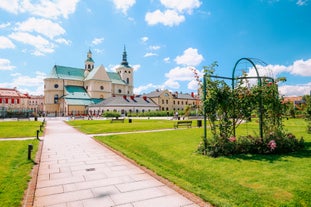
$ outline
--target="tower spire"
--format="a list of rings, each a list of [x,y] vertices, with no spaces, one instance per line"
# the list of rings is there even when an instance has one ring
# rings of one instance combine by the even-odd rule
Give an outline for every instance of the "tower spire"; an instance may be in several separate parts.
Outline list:
[[[124,67],[129,67],[127,59],[127,54],[125,44],[124,46],[124,51],[123,52],[121,65],[126,66]]]

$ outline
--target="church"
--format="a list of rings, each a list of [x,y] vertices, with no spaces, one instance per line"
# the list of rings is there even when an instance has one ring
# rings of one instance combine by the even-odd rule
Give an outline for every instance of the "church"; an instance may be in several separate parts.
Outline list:
[[[68,116],[87,115],[87,106],[99,103],[108,98],[115,97],[133,96],[133,90],[134,86],[133,81],[133,69],[129,64],[127,60],[127,54],[125,46],[124,48],[121,64],[116,68],[116,72],[108,72],[103,65],[95,67],[95,63],[92,57],[92,52],[89,50],[85,61],[84,68],[77,68],[65,66],[55,65],[52,69],[48,77],[44,79],[44,111],[47,116]]]

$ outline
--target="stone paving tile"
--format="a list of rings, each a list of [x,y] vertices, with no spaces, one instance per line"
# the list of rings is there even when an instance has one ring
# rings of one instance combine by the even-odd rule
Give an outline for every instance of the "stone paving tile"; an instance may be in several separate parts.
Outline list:
[[[141,169],[89,138],[89,136],[82,134],[71,127],[59,121],[48,121],[38,176],[37,186],[35,195],[34,206],[39,207],[90,207],[97,206],[125,207],[148,206],[167,206],[171,207],[178,206],[182,206],[193,207],[197,205],[185,198],[151,176]]]
[[[151,180],[146,180],[134,182],[122,184],[117,184],[116,186],[120,191],[121,192],[125,192],[137,190],[150,188],[155,187],[164,186],[164,184],[156,180],[150,179]]]
[[[161,186],[160,188],[151,188],[133,191],[123,193],[115,194],[114,194],[110,196],[114,202],[118,205],[123,204],[136,202],[159,197],[167,195],[165,193],[165,192],[161,190]]]
[[[59,186],[55,186],[43,188],[38,188],[36,191],[36,195],[40,197],[43,196],[62,193],[64,192],[63,186],[61,185],[57,185]]]
[[[133,203],[134,207],[153,207],[157,206],[162,207],[182,207],[193,204],[189,200],[183,197],[181,197],[176,194],[172,194],[172,195],[165,196],[147,200],[136,202]]]
[[[94,197],[92,192],[90,191],[92,190],[83,190],[79,191],[75,191],[66,193],[54,194],[46,196],[42,196],[38,197],[37,198],[35,201],[34,206],[39,207],[44,206],[57,205],[68,202],[72,201],[88,199],[88,198],[92,198]]]

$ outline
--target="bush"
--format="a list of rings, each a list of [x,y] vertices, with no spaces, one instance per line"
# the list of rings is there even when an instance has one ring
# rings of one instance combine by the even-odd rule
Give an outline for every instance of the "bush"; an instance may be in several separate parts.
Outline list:
[[[121,116],[121,114],[117,112],[112,112],[106,111],[108,112],[104,112],[102,116],[105,117],[117,117],[117,118]]]
[[[232,136],[228,138],[215,137],[210,140],[208,140],[206,153],[204,152],[203,141],[199,146],[197,151],[202,154],[206,154],[212,157],[225,156],[237,154],[281,154],[293,152],[297,151],[304,148],[304,140],[302,137],[299,141],[292,133],[284,134],[286,133],[278,133],[276,134],[272,133],[265,139],[257,137],[254,137],[250,135],[246,136],[242,136],[238,138]]]

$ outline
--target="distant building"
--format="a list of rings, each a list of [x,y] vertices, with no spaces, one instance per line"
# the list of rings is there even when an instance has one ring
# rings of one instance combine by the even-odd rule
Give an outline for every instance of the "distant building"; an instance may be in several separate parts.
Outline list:
[[[133,68],[128,65],[126,49],[124,48],[121,64],[116,68],[116,72],[107,72],[104,66],[102,65],[95,67],[94,64],[95,63],[92,57],[92,53],[89,49],[85,63],[84,68],[74,68],[72,67],[55,65],[52,69],[50,74],[44,81],[44,111],[48,116],[73,115],[84,115],[88,113],[86,109],[87,106],[98,103],[110,97],[123,97],[124,95],[129,96],[133,95],[134,80],[133,79]]]
[[[43,95],[30,95],[30,99],[28,101],[28,108],[32,111],[37,115],[41,115],[43,113],[44,97]]]
[[[22,114],[25,116],[29,117],[32,113],[31,109],[29,107],[28,102],[31,98],[28,94],[24,94],[20,92],[15,88],[0,88],[0,116],[1,118],[10,117],[14,117],[20,114]]]
[[[293,104],[293,107],[300,110],[301,109],[305,106],[305,102],[302,98],[302,96],[298,96],[296,97],[284,97],[283,99],[283,103],[289,103]]]
[[[106,99],[100,103],[91,105],[87,107],[88,110],[88,114],[96,116],[96,115],[100,115],[104,113],[104,112],[111,111],[118,112],[122,115],[126,115],[129,113],[137,113],[144,112],[157,111],[159,110],[159,106],[152,101],[152,100],[145,96],[128,96],[124,95],[124,96],[111,97]]]
[[[177,92],[173,93],[167,90],[158,90],[154,91],[144,95],[145,96],[149,98],[155,103],[160,106],[160,110],[163,111],[177,111],[184,110],[186,106],[198,107],[200,103],[200,99],[192,93],[192,94],[185,93],[185,94]]]

